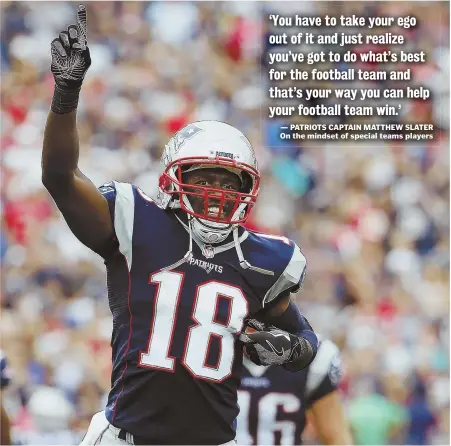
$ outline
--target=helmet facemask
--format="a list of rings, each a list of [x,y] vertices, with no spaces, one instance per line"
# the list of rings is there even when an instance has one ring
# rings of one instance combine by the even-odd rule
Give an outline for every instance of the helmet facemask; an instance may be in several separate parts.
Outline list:
[[[181,158],[167,165],[160,179],[160,188],[174,197],[183,211],[195,218],[193,228],[198,228],[203,241],[211,243],[218,243],[225,239],[234,226],[245,222],[252,207],[255,203],[259,188],[259,172],[252,166],[226,158],[217,157],[213,159],[205,157],[191,157],[189,158]],[[205,177],[207,185],[202,184],[202,181],[193,182],[187,182],[187,178],[193,178],[197,175],[201,180]],[[225,181],[224,188],[217,181],[213,181],[215,174],[221,180]]]

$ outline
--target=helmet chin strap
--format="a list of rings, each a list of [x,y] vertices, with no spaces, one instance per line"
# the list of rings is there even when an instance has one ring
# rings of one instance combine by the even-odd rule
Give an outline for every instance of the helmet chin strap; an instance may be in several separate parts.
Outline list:
[[[186,262],[190,263],[192,256],[193,258],[193,244],[192,219],[190,215],[188,218],[189,246],[189,248],[183,258],[176,262],[168,266],[161,269],[161,271],[167,271],[176,268],[182,264]]]
[[[183,258],[173,264],[161,269],[161,271],[167,271],[176,268],[186,262],[190,262],[193,256],[193,234],[205,243],[220,243],[226,239],[229,234],[233,231],[233,235],[234,243],[240,266],[244,269],[249,269],[265,275],[274,275],[274,272],[269,270],[253,266],[244,257],[239,238],[239,225],[232,226],[222,229],[210,229],[206,227],[194,217],[188,214],[189,248]],[[217,241],[212,241],[213,235],[216,236]],[[177,217],[182,225],[183,225],[182,221]],[[198,232],[199,228],[203,231]]]
[[[239,261],[240,265],[243,269],[248,269],[267,275],[274,275],[274,272],[272,271],[257,267],[255,267],[248,262],[244,257],[244,256],[242,252],[241,245],[239,240],[238,227],[235,227],[233,231],[233,236],[235,247]]]
[[[192,229],[194,234],[203,242],[209,244],[215,244],[223,242],[229,235],[233,229],[232,225],[223,225],[226,227],[220,228],[221,227],[216,228],[210,227],[203,223],[198,219],[194,217],[192,224]]]

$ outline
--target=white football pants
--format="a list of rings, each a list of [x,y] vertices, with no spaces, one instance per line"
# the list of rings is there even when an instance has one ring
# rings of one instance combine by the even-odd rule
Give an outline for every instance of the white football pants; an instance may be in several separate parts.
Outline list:
[[[80,445],[81,446],[108,445],[126,445],[128,444],[133,445],[132,436],[127,433],[127,440],[125,441],[118,438],[120,429],[112,426],[106,418],[104,410],[95,414],[92,419],[90,425],[86,434]],[[224,444],[225,445],[235,445],[237,441],[233,440]]]

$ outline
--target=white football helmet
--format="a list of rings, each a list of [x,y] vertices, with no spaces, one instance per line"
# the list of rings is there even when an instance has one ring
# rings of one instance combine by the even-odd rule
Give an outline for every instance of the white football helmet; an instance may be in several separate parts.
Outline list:
[[[192,217],[192,227],[194,234],[205,243],[221,243],[237,225],[245,222],[249,215],[249,211],[255,203],[259,192],[260,173],[258,169],[254,151],[248,139],[238,130],[232,126],[222,122],[214,121],[199,121],[186,126],[175,134],[165,147],[162,157],[163,171],[159,178],[159,185],[157,199],[161,207],[166,208],[181,209]],[[204,168],[219,168],[228,170],[238,175],[241,181],[241,188],[238,192],[219,189],[207,186],[192,186],[183,182],[182,173]],[[195,212],[189,197],[202,197],[204,205],[201,213]],[[225,204],[232,210],[225,215],[222,211]]]

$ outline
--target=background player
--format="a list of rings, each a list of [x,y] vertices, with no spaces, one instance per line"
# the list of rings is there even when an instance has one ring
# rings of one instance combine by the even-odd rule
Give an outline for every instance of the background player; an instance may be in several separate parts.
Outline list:
[[[96,413],[82,444],[120,443],[123,439],[138,444],[220,444],[232,442],[235,436],[235,419],[238,413],[237,400],[243,341],[252,360],[259,364],[282,365],[292,371],[299,371],[311,362],[317,351],[317,339],[309,324],[290,299],[290,293],[299,290],[305,275],[306,261],[296,244],[284,238],[249,233],[239,225],[245,222],[258,195],[260,177],[253,149],[245,136],[233,127],[216,121],[202,121],[186,126],[171,138],[162,156],[163,170],[159,182],[159,194],[155,202],[132,184],[112,182],[98,189],[77,169],[79,147],[76,123],[76,112],[81,85],[91,62],[87,41],[87,20],[85,7],[79,6],[76,23],[52,42],[52,70],[55,80],[55,91],[45,130],[42,160],[42,179],[74,234],[88,247],[106,259],[109,304],[113,317],[112,347],[113,351],[112,387],[105,412]],[[256,317],[261,321],[251,320],[256,332],[239,336],[248,317]]]
[[[237,444],[247,445],[260,444],[270,445],[291,444],[302,444],[301,436],[305,428],[308,416],[323,444],[336,445],[353,445],[349,428],[339,394],[337,390],[342,373],[338,347],[330,340],[321,340],[317,356],[307,368],[295,374],[289,373],[281,368],[258,366],[244,357],[241,387],[238,393],[240,410],[237,428]]]

